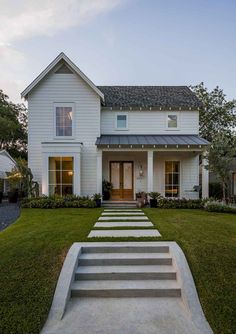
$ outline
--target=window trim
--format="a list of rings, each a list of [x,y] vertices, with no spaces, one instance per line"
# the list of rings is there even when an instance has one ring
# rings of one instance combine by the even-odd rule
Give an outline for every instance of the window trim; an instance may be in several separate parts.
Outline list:
[[[236,184],[234,187],[234,181],[235,183],[234,178],[236,178],[236,172],[233,172],[232,175],[232,192],[233,196],[236,196]]]
[[[171,112],[167,112],[166,117],[166,130],[169,131],[179,131],[180,129],[180,113],[178,112],[173,112],[169,111]],[[169,115],[173,115],[177,116],[177,127],[168,127],[168,117]]]
[[[164,197],[166,198],[177,199],[182,197],[181,186],[182,175],[181,172],[182,171],[181,166],[181,160],[175,159],[167,159],[165,160],[164,161]],[[179,178],[179,194],[177,197],[171,196],[173,197],[166,197],[165,192],[166,194],[166,183],[165,179],[166,173],[166,162],[178,162],[179,164],[179,174],[178,172]]]
[[[127,131],[128,129],[128,120],[129,122],[128,117],[128,113],[116,113],[115,116],[115,129],[118,131]],[[118,116],[126,116],[126,127],[120,128],[117,126],[117,120]]]
[[[54,131],[54,139],[59,140],[63,139],[64,140],[69,140],[74,139],[75,135],[75,126],[74,122],[75,116],[75,103],[71,102],[55,102],[53,103],[53,107]],[[72,136],[57,136],[56,131],[56,108],[59,107],[71,107],[72,109]]]

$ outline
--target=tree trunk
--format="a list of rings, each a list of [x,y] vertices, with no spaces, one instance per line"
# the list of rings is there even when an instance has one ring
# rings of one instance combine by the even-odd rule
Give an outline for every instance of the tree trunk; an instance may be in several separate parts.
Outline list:
[[[223,196],[223,201],[225,204],[226,200],[226,195],[225,182],[222,182]]]

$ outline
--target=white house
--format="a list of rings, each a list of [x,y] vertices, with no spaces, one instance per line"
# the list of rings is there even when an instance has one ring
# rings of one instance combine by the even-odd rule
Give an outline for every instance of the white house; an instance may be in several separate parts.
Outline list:
[[[81,195],[91,195],[97,192],[102,194],[102,179],[113,182],[112,200],[133,200],[137,192],[147,192],[156,191],[167,197],[198,198],[199,174],[199,157],[209,143],[199,136],[199,110],[201,103],[190,89],[185,86],[96,86],[64,53],[60,53],[56,59],[22,92],[22,97],[28,100],[29,118],[28,147],[28,160],[35,179],[40,185],[42,194],[63,194],[73,193]],[[208,172],[204,167],[202,171],[203,187],[203,197],[208,197]]]
[[[3,189],[0,189],[0,191],[3,190],[3,193],[7,193],[9,190],[9,183],[7,179],[7,173],[12,171],[12,169],[16,166],[16,162],[6,150],[0,150],[0,181],[2,181]]]

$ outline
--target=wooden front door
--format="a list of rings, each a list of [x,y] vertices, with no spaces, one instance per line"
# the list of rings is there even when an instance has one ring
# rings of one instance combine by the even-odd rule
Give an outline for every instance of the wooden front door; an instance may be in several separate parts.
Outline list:
[[[113,187],[111,195],[111,199],[114,200],[133,200],[133,162],[116,161],[112,161],[111,163],[110,161],[110,181],[113,185]]]

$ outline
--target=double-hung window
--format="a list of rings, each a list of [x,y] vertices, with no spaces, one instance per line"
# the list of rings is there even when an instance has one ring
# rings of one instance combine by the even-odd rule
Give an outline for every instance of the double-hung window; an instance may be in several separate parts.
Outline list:
[[[116,129],[119,130],[128,130],[128,115],[126,114],[117,114],[116,117]]]
[[[166,161],[165,164],[165,197],[179,197],[180,193],[180,162],[178,161]]]
[[[56,103],[54,104],[55,122],[55,136],[58,137],[63,137],[68,138],[73,137],[73,122],[74,104],[72,103]]]
[[[167,130],[178,130],[179,128],[179,114],[177,113],[168,113],[167,116]]]

